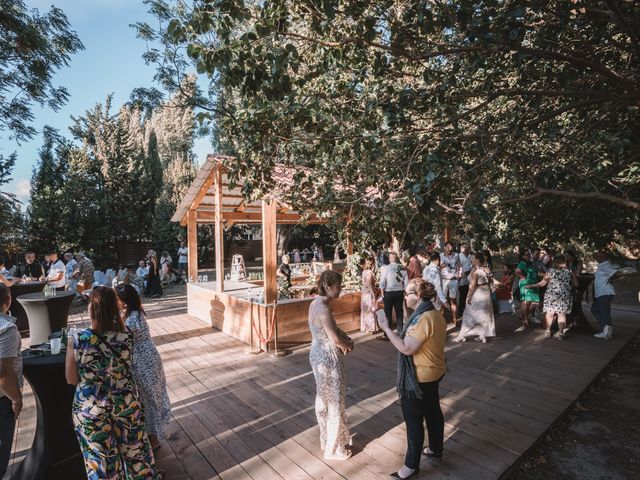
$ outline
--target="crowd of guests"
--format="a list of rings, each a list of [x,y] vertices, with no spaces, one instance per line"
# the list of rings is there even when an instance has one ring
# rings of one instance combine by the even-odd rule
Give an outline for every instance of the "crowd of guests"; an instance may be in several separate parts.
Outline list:
[[[462,342],[471,337],[482,342],[495,335],[495,314],[500,313],[512,313],[518,304],[521,323],[516,333],[541,323],[545,326],[545,336],[564,340],[569,325],[566,317],[581,303],[578,287],[582,267],[574,251],[568,251],[556,255],[547,247],[521,249],[518,264],[504,264],[500,278],[495,278],[491,253],[488,249],[473,253],[468,245],[462,243],[457,250],[453,242],[446,242],[442,252],[418,250],[414,255],[406,249],[400,255],[388,249],[371,252],[362,259],[361,331],[380,333],[376,319],[384,315],[389,322],[395,321],[398,329],[402,329],[404,318],[413,312],[417,300],[413,281],[420,278],[433,285],[435,290],[434,306],[449,318],[448,328],[461,327],[455,341]],[[603,328],[596,338],[611,338],[613,331],[610,319],[610,300],[615,293],[612,282],[623,275],[602,251],[598,251],[593,258],[598,263],[594,285],[595,297],[592,312]],[[378,339],[388,340],[385,334]]]
[[[43,256],[42,261],[37,261],[37,254],[32,251],[27,251],[24,256],[24,260],[10,268],[6,268],[4,259],[0,258],[0,283],[9,286],[23,282],[43,282],[59,291],[66,290],[76,293],[80,298],[88,299],[94,286],[110,286],[115,287],[122,284],[132,285],[138,293],[157,298],[163,295],[163,285],[182,283],[186,277],[188,260],[188,249],[183,241],[177,251],[177,269],[170,254],[165,250],[159,259],[155,250],[149,250],[145,258],[139,261],[137,266],[133,264],[121,265],[113,269],[107,269],[106,273],[97,272],[92,261],[82,252],[75,254],[67,251],[61,258],[55,248],[48,250]]]
[[[381,334],[378,338],[389,341],[398,352],[397,385],[403,417],[406,425],[407,447],[404,465],[390,476],[399,480],[418,476],[421,457],[441,458],[443,454],[444,420],[439,398],[439,384],[446,372],[445,345],[448,331],[460,327],[454,342],[463,342],[472,337],[482,342],[496,335],[495,314],[498,301],[520,301],[521,332],[532,325],[531,315],[541,307],[544,312],[545,337],[554,335],[553,324],[557,323],[557,339],[564,339],[567,331],[567,317],[576,302],[581,301],[576,289],[581,265],[573,252],[555,255],[547,248],[522,251],[517,265],[505,265],[501,280],[494,278],[491,254],[487,251],[471,252],[469,245],[461,245],[457,253],[453,242],[447,242],[442,252],[404,252],[400,255],[393,251],[385,250],[365,256],[362,263],[361,330]],[[326,270],[320,276],[317,283],[318,295],[310,304],[308,319],[312,340],[309,358],[317,387],[315,409],[320,432],[320,446],[328,460],[346,460],[352,455],[351,440],[345,409],[346,387],[344,357],[355,348],[353,340],[337,326],[328,302],[340,295],[342,278],[336,271]],[[596,338],[609,339],[612,334],[610,307],[615,291],[611,282],[624,275],[600,250],[593,255],[597,264],[592,312],[603,328]],[[426,421],[429,444],[424,447]],[[392,327],[394,319],[397,327],[395,331]]]
[[[167,392],[165,375],[160,356],[152,340],[139,295],[132,285],[122,284],[115,288],[99,286],[91,291],[88,311],[92,326],[80,330],[70,329],[65,364],[65,373],[68,383],[76,387],[71,412],[76,433],[84,459],[87,478],[93,480],[105,478],[162,479],[165,475],[155,467],[154,452],[161,447],[165,428],[170,419],[170,404]],[[0,478],[6,471],[12,446],[15,422],[22,409],[22,373],[21,340],[13,318],[9,314],[11,291],[7,285],[0,284],[0,443]]]

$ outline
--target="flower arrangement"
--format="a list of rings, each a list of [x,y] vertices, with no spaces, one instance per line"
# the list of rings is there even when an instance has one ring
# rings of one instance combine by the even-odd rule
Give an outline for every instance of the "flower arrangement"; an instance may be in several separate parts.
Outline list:
[[[348,256],[343,274],[343,287],[347,290],[359,290],[360,286],[362,271],[360,263],[363,257],[362,253],[355,253]]]

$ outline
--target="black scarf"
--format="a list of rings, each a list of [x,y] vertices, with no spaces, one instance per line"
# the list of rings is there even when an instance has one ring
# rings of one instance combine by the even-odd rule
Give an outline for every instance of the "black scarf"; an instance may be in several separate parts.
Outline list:
[[[405,355],[399,352],[397,367],[397,386],[396,388],[400,398],[407,397],[405,398],[422,399],[422,392],[418,383],[416,375],[415,367],[412,356]],[[409,318],[405,324],[399,336],[402,340],[406,335],[407,329],[417,322],[423,313],[434,309],[433,303],[429,300],[423,300],[417,307],[413,314]]]

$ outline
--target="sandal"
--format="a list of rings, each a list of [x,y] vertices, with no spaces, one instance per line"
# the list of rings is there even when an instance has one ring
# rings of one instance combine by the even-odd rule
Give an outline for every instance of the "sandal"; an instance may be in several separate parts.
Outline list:
[[[544,334],[544,337],[547,338],[551,338],[552,334],[550,330],[546,330]]]

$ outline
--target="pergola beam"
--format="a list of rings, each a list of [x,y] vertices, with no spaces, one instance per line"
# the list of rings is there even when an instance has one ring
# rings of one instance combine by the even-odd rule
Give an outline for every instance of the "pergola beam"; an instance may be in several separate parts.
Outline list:
[[[219,293],[224,291],[224,244],[223,240],[224,228],[222,214],[222,207],[223,203],[222,194],[222,166],[220,162],[216,162],[213,175],[215,190],[215,200],[216,208],[214,213],[215,235],[215,261],[216,283],[216,289]]]
[[[245,222],[250,223],[260,223],[262,220],[262,213],[242,212],[232,212],[222,211],[222,221],[233,221],[236,223],[241,223]],[[277,223],[303,223],[303,218],[305,223],[327,223],[325,219],[320,218],[315,215],[311,215],[305,220],[303,215],[292,213],[282,214],[284,213],[276,213],[276,217]],[[197,218],[199,223],[210,223],[214,221],[218,210],[213,211],[198,211]]]
[[[264,300],[266,304],[271,304],[276,302],[277,298],[277,242],[276,238],[277,232],[277,227],[276,214],[277,205],[275,201],[262,201],[262,225],[263,247],[264,288]]]
[[[197,214],[195,210],[189,210],[187,214],[187,237],[188,259],[188,275],[189,281],[193,283],[197,281],[198,265],[197,236]]]

